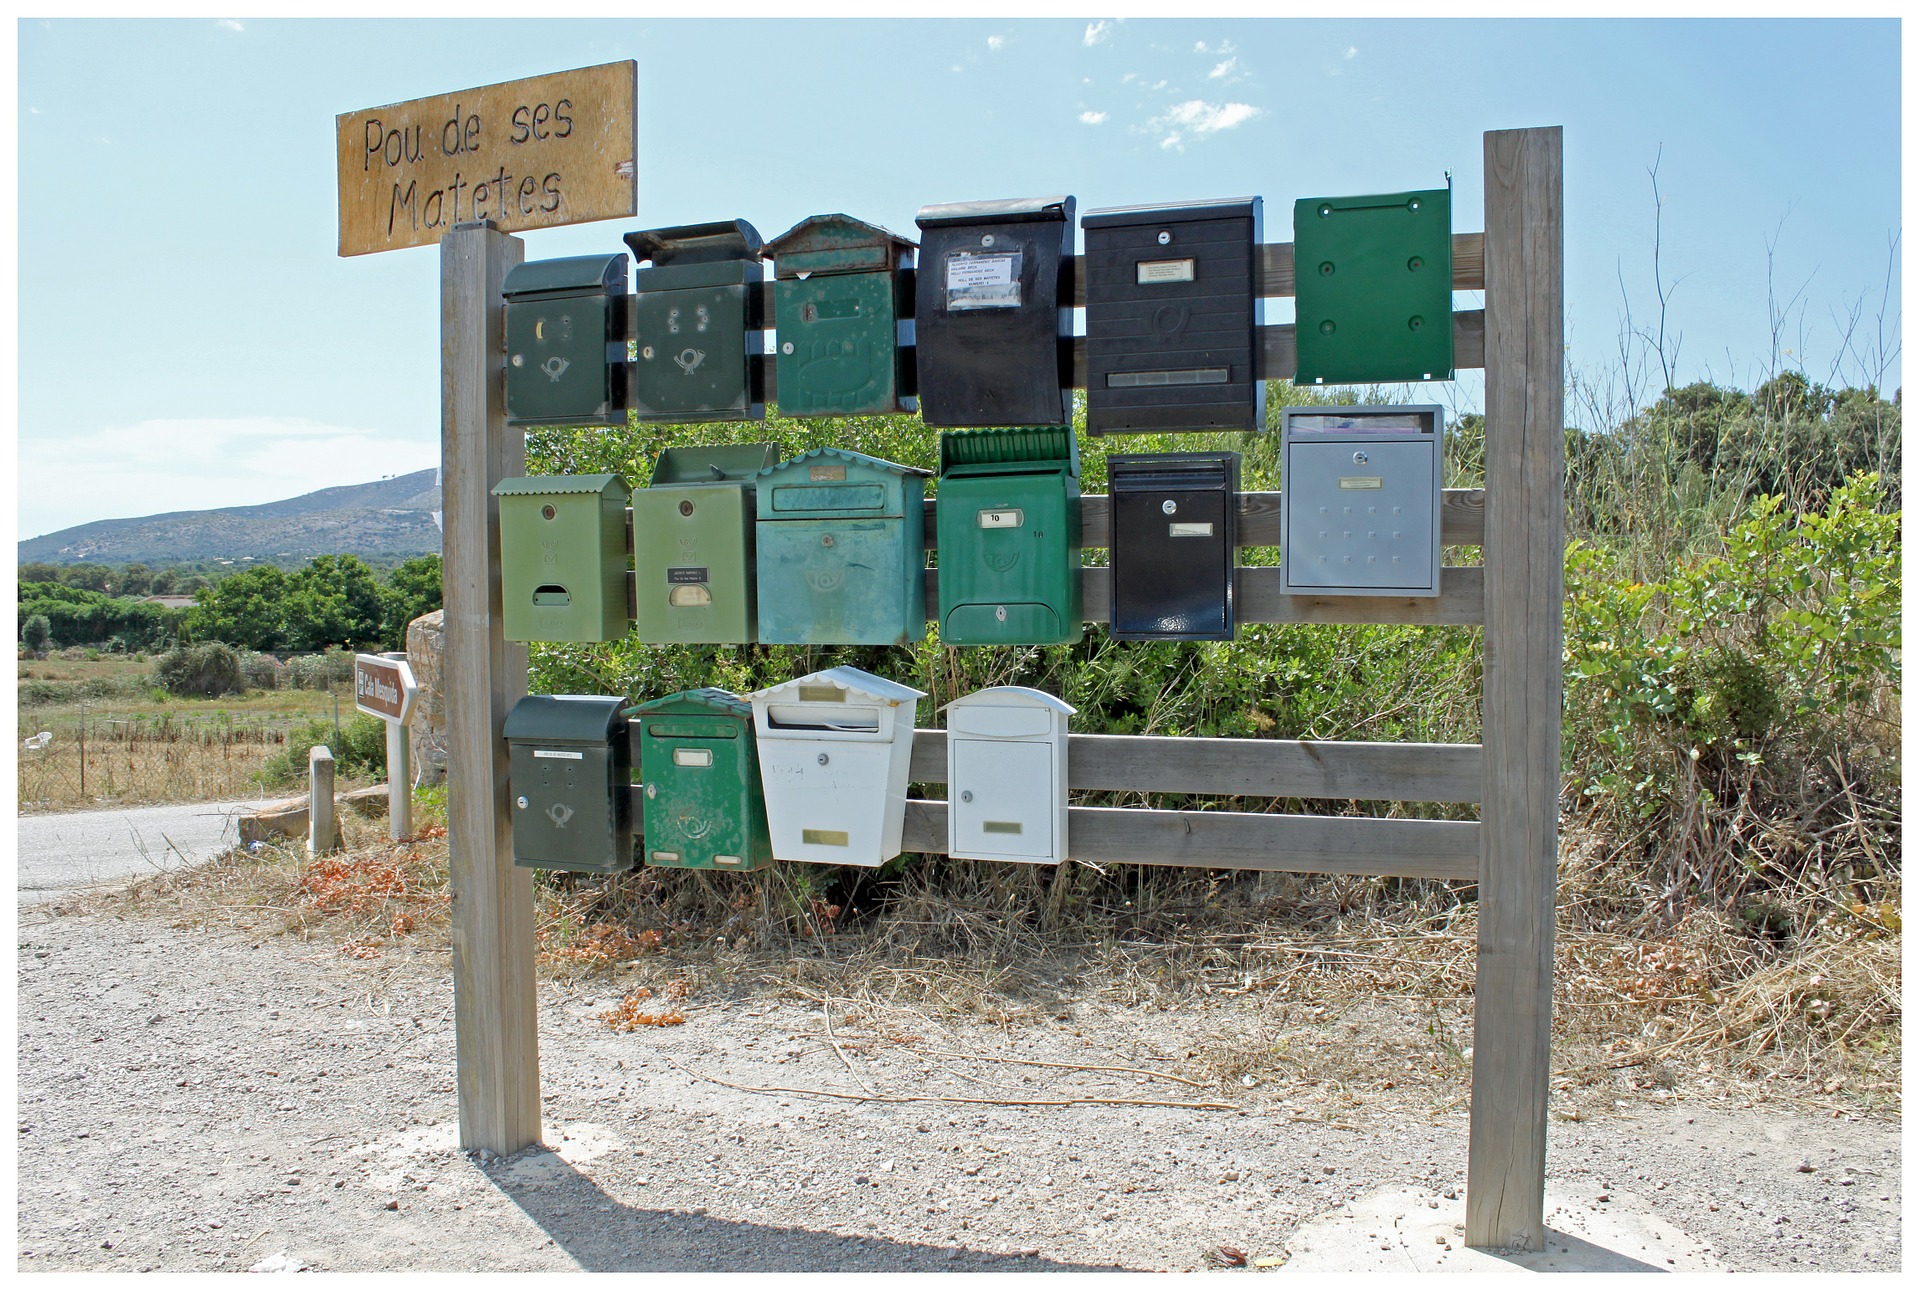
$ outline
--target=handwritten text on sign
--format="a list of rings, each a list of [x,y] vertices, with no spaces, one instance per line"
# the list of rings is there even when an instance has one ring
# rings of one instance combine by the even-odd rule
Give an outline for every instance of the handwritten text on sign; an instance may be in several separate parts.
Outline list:
[[[633,216],[636,212],[635,141],[636,63],[627,60],[338,115],[336,122],[341,256],[435,243],[455,223],[487,218],[510,232]]]

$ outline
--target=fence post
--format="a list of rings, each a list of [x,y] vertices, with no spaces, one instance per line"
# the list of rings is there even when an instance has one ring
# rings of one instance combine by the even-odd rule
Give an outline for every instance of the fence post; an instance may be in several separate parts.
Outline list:
[[[335,761],[330,749],[324,745],[311,747],[309,758],[309,824],[307,850],[310,857],[337,850],[339,840],[334,803]]]
[[[386,731],[389,839],[398,840],[411,836],[411,799],[412,779],[409,761],[409,728],[397,721],[384,721]]]

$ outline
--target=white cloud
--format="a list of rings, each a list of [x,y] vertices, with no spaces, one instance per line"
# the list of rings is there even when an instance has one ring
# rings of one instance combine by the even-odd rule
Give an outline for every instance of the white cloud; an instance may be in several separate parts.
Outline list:
[[[989,49],[996,52],[1002,49],[1005,44],[1005,37],[998,35],[991,35],[987,37],[986,43]]]
[[[1355,58],[1359,52],[1356,46],[1349,46],[1345,51],[1343,57],[1348,60]]]
[[[216,19],[216,26],[237,33],[245,32],[245,28],[243,24],[235,19]]]
[[[1149,121],[1147,129],[1165,132],[1159,144],[1162,149],[1183,149],[1185,139],[1190,136],[1199,137],[1235,128],[1261,114],[1263,109],[1241,102],[1212,103],[1195,98],[1176,105],[1166,113]]]
[[[1104,42],[1111,37],[1113,23],[1105,19],[1100,19],[1088,24],[1083,33],[1083,47],[1091,47]]]
[[[1109,114],[1104,111],[1095,111],[1089,110],[1080,112],[1078,119],[1082,123],[1090,126],[1101,124],[1108,120]]]
[[[1237,64],[1237,57],[1228,57],[1228,58],[1214,66],[1208,74],[1208,79],[1219,79],[1225,77],[1234,70]]]
[[[55,437],[22,436],[18,442],[20,477],[18,526],[25,538],[96,520],[266,503],[330,487],[368,482],[384,475],[410,473],[439,463],[437,427],[414,439],[398,438],[391,432],[326,424],[301,417],[262,417],[152,419],[129,425]]]

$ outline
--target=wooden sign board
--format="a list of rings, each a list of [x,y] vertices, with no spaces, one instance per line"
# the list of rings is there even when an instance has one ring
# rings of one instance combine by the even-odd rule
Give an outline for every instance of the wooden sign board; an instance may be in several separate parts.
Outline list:
[[[354,696],[356,710],[394,723],[405,724],[410,717],[417,693],[417,687],[408,663],[403,659],[393,659],[380,655],[356,654],[354,672]]]
[[[631,59],[337,115],[336,130],[339,194],[339,255],[349,256],[435,243],[454,224],[487,218],[509,232],[633,216],[638,211],[635,158],[637,64]]]

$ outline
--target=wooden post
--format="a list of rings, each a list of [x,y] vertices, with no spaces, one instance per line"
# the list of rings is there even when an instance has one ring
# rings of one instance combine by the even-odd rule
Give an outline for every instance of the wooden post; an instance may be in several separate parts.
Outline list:
[[[524,474],[524,435],[505,423],[502,386],[504,340],[500,301],[504,277],[524,256],[523,243],[484,222],[456,225],[441,240],[443,574],[445,619],[444,681],[448,774],[448,806],[459,1135],[462,1148],[509,1153],[537,1142],[541,1133],[534,968],[535,948],[530,872],[512,865],[504,720],[511,705],[526,692],[527,650],[502,638],[497,505],[490,491],[501,479]]]
[[[335,760],[328,746],[313,746],[310,750],[307,852],[312,857],[336,850],[339,840],[334,801]]]
[[[1562,130],[1552,127],[1490,132],[1484,138],[1486,323],[1485,659],[1483,673],[1483,757],[1478,951],[1465,1238],[1470,1246],[1541,1250],[1545,1239],[1543,1194],[1549,1087],[1562,696],[1562,621],[1564,529]]]

